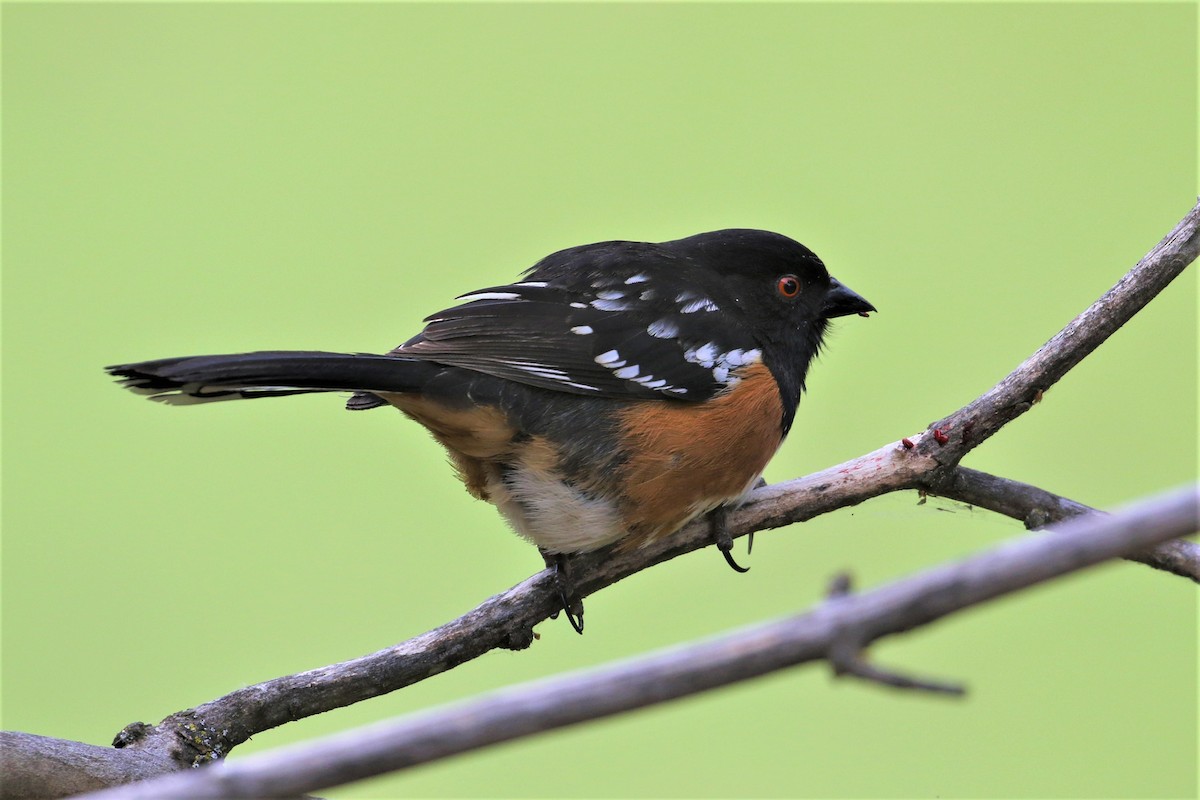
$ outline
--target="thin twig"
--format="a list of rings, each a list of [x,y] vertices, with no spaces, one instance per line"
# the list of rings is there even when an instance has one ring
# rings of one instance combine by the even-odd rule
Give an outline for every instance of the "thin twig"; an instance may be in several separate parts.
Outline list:
[[[848,641],[832,648],[827,656],[835,675],[840,677],[849,676],[897,689],[922,691],[937,694],[959,697],[966,695],[965,686],[960,683],[955,683],[918,678],[900,673],[893,670],[885,670],[866,661],[862,654],[862,650]]]
[[[1035,529],[1081,514],[1095,512],[1093,508],[1027,484],[959,466],[947,479],[940,481],[937,487],[929,487],[929,492],[986,509],[1023,521],[1029,529]],[[1183,539],[1158,544],[1145,550],[1127,555],[1127,559],[1188,578],[1200,584],[1200,544]]]
[[[1092,515],[1063,522],[1052,531],[1032,534],[956,563],[940,566],[869,592],[832,598],[806,614],[738,631],[716,639],[672,649],[609,666],[517,686],[463,702],[199,770],[184,772],[88,795],[85,800],[169,800],[173,798],[241,798],[278,797],[340,785],[490,745],[649,706],[825,657],[850,631],[864,643],[921,626],[971,606],[1144,547],[1196,531],[1200,521],[1200,486],[1189,486],[1106,515]]]
[[[843,630],[841,636],[832,643],[826,656],[835,675],[839,677],[849,676],[897,689],[925,691],[953,696],[964,696],[966,691],[962,684],[920,679],[877,667],[867,662],[864,655],[865,647],[859,631]],[[852,590],[852,579],[849,573],[840,573],[831,582],[826,599],[833,599],[850,595]]]
[[[1200,204],[1197,204],[1164,238],[1107,292],[993,388],[963,408],[929,426],[931,436],[923,437],[916,447],[922,454],[936,458],[942,464],[957,464],[965,454],[980,444],[1009,422],[1032,408],[1041,395],[1134,316],[1192,263],[1200,252]]]

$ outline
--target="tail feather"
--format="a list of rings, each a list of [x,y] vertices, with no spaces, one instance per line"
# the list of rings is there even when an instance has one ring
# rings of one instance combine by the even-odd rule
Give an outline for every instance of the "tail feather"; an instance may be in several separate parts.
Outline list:
[[[118,378],[123,387],[161,402],[180,405],[232,399],[247,399],[329,391],[380,392],[417,391],[437,365],[402,357],[367,354],[344,354],[313,351],[264,351],[240,354],[180,357],[105,367],[108,373]]]

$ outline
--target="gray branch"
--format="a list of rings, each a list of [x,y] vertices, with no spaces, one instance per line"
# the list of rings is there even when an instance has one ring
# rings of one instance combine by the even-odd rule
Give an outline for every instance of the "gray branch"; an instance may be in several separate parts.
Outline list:
[[[1060,523],[1053,531],[1030,535],[953,564],[940,566],[863,594],[832,597],[808,613],[604,667],[533,682],[455,704],[199,770],[180,773],[87,795],[85,800],[169,800],[173,798],[263,798],[284,796],[336,786],[491,745],[660,703],[756,677],[805,662],[824,659],[848,638],[864,644],[927,624],[963,609],[1158,543],[1195,532],[1200,524],[1200,486],[1191,486],[1135,504],[1110,515],[1094,514]]]
[[[145,779],[174,772],[177,768],[171,761],[160,758],[155,754],[136,750],[120,751],[111,748],[18,732],[1,731],[0,737],[0,798],[19,797],[26,798],[61,797]]]

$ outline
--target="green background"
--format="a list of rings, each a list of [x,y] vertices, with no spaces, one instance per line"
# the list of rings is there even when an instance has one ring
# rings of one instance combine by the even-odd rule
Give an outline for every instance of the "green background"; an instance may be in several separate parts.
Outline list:
[[[803,240],[881,313],[841,321],[813,373],[792,436],[766,474],[774,482],[816,470],[911,434],[985,390],[1106,289],[1193,205],[1196,187],[1196,8],[1191,5],[4,5],[3,727],[105,744],[128,721],[153,720],[255,682],[371,652],[429,629],[530,575],[541,563],[488,506],[467,498],[427,435],[394,413],[345,414],[330,396],[176,410],[120,393],[99,370],[106,363],[191,353],[286,348],[381,351],[405,339],[455,294],[506,281],[552,249],[608,238],[664,240],[729,225],[773,228]],[[333,796],[881,796],[1186,796],[1196,794],[1196,587],[1132,564],[1112,564],[877,645],[878,663],[969,681],[964,702],[836,681],[815,665],[712,694],[327,793]],[[758,537],[749,576],[736,576],[711,549],[653,569],[589,599],[586,637],[552,622],[529,652],[492,654],[401,692],[257,736],[239,755],[793,612],[816,601],[828,576],[846,567],[865,588],[1021,534],[1019,523],[905,493]],[[1196,477],[1196,278],[1194,268],[1023,416],[966,462],[1104,508]]]

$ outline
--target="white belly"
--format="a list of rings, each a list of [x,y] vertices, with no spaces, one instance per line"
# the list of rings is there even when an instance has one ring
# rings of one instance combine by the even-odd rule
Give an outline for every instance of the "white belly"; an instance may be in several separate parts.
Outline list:
[[[614,505],[609,501],[589,497],[540,470],[520,467],[510,472],[503,481],[497,473],[489,477],[487,488],[489,498],[516,532],[548,553],[574,553],[591,551],[612,543],[628,534]]]

